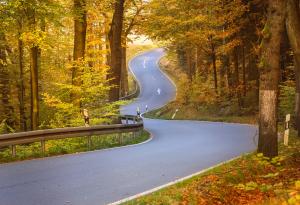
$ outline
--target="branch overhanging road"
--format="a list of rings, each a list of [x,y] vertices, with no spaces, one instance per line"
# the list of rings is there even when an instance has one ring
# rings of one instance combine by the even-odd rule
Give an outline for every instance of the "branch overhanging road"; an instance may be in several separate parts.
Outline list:
[[[194,173],[247,152],[254,150],[256,146],[253,139],[257,127],[235,124],[189,121],[172,121],[148,119],[144,119],[145,128],[151,132],[154,137],[150,142],[135,146],[70,155],[0,165],[0,205],[81,205],[98,205],[110,203],[148,190]],[[175,97],[175,87],[165,75],[159,70],[157,63],[163,54],[163,49],[156,49],[140,55],[133,59],[130,64],[133,72],[138,80],[141,87],[141,92],[139,97],[136,101],[122,109],[122,114],[135,114],[138,105],[143,113],[147,104],[149,110],[163,106]]]

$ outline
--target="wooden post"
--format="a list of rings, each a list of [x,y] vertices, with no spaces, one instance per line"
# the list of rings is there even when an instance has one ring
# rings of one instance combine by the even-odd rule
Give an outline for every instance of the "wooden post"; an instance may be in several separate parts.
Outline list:
[[[12,145],[11,148],[12,153],[12,157],[16,157],[16,145]]]
[[[119,142],[120,146],[123,142],[123,135],[124,134],[120,133],[118,134]]]
[[[288,115],[286,115],[285,125],[284,138],[284,145],[287,146],[288,146],[289,134],[289,124],[291,116],[289,113]]]
[[[41,149],[42,155],[45,155],[45,140],[41,140]]]
[[[91,136],[88,136],[87,138],[88,150],[91,150],[92,139]]]

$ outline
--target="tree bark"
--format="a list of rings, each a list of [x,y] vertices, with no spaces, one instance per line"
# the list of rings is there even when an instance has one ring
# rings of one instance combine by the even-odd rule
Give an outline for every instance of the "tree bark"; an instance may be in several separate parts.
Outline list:
[[[242,49],[242,64],[243,80],[243,96],[245,97],[247,93],[247,89],[246,85],[247,87],[246,70],[246,66],[245,51],[245,46],[243,46]]]
[[[215,45],[214,44],[211,39],[211,57],[212,61],[213,69],[214,85],[215,91],[218,95],[218,81],[217,72],[216,57]]]
[[[221,57],[221,61],[220,74],[220,94],[223,95],[225,94],[226,86],[226,81],[225,76],[226,72],[229,68],[228,69],[229,65],[229,59],[227,54],[223,54]]]
[[[0,32],[0,93],[1,97],[0,112],[3,112],[1,117],[3,117],[6,123],[9,127],[14,128],[14,124],[15,124],[13,115],[14,111],[14,109],[11,102],[11,95],[10,84],[9,71],[7,66],[6,41],[4,33]],[[10,130],[6,130],[7,133]]]
[[[121,96],[126,96],[128,93],[129,88],[128,85],[128,78],[127,61],[127,56],[126,58],[127,53],[126,42],[125,42],[122,48],[122,61],[121,78]]]
[[[277,124],[278,96],[279,73],[280,69],[280,43],[284,29],[286,6],[286,1],[278,0],[269,0],[267,19],[263,33],[263,38],[261,48],[260,71],[259,116],[259,131],[258,152],[263,153],[264,156],[272,158],[278,155],[278,138],[277,133],[278,129]]]
[[[19,64],[19,86],[18,84],[19,90],[19,109],[20,125],[20,129],[23,131],[27,131],[27,127],[25,111],[25,95],[24,76],[24,51],[22,39],[21,41],[19,38],[18,43],[18,48],[19,56],[18,54]],[[20,37],[20,32],[19,35]],[[22,26],[21,24],[20,26]]]
[[[31,77],[31,129],[34,130],[38,129],[39,123],[39,98],[38,79],[38,67],[39,63],[38,60],[39,52],[39,48],[36,46],[35,46],[30,49],[31,69],[30,68]]]
[[[82,76],[82,69],[80,68],[84,60],[86,43],[86,34],[87,24],[86,5],[86,1],[84,0],[74,0],[74,8],[75,12],[74,25],[74,47],[73,54],[74,66],[72,70],[72,85],[76,87],[80,87],[82,83],[81,74]],[[72,92],[71,97],[73,102],[76,106],[81,107],[81,102],[80,98],[81,98],[80,94],[77,92]]]
[[[242,104],[241,99],[241,92],[239,86],[240,86],[239,75],[239,57],[238,53],[239,51],[238,47],[235,47],[233,52],[233,56],[234,72],[234,86],[235,92],[238,100],[238,104],[240,108]]]
[[[125,0],[116,0],[115,5],[114,3],[115,10],[113,16],[111,27],[109,34],[110,47],[111,53],[110,68],[111,66],[109,77],[112,86],[109,92],[109,100],[112,102],[118,101],[120,97],[120,82],[121,78],[122,58],[122,40],[123,22],[124,8],[124,4]]]
[[[286,25],[289,41],[293,51],[294,55],[294,64],[296,80],[296,88],[295,107],[296,128],[298,132],[298,137],[300,137],[300,17],[299,0],[287,0],[287,16]]]

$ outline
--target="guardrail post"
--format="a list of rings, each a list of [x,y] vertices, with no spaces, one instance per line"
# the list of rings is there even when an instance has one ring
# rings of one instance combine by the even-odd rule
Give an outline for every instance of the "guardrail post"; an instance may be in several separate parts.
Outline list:
[[[143,133],[143,129],[140,129],[139,132],[139,137],[141,137]]]
[[[41,140],[41,150],[43,156],[45,153],[45,140]]]
[[[126,124],[128,124],[128,117],[126,117]]]
[[[87,136],[87,137],[88,150],[91,150],[91,146],[92,142],[91,136]]]
[[[12,157],[16,157],[16,145],[12,145],[11,147]]]
[[[123,142],[123,134],[121,133],[118,134],[119,144],[121,145]]]

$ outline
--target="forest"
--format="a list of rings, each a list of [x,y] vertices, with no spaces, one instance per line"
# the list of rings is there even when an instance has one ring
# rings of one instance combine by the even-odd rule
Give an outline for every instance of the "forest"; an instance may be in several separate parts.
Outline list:
[[[0,199],[4,204],[35,204],[42,200],[46,204],[141,204],[159,205],[164,204],[229,204],[298,205],[300,201],[300,45],[300,0],[0,0]]]
[[[88,109],[91,114],[92,124],[102,124],[114,122],[114,116],[118,115],[119,106],[123,103],[119,98],[129,93],[126,51],[133,35],[145,35],[165,48],[177,63],[181,70],[178,100],[181,105],[192,105],[195,109],[214,106],[228,114],[246,115],[250,114],[258,116],[259,130],[259,141],[258,150],[269,156],[277,156],[277,142],[278,122],[282,121],[288,113],[292,114],[292,124],[298,130],[300,126],[300,104],[299,100],[300,84],[300,58],[299,54],[300,36],[299,0],[275,1],[253,0],[184,1],[180,0],[153,1],[135,0],[107,0],[103,1],[91,0],[5,0],[0,2],[1,19],[0,34],[0,51],[1,67],[0,71],[1,101],[0,112],[1,132],[5,133],[50,128],[77,126],[82,125],[82,109]]]
[[[113,117],[117,115],[120,96],[124,96],[129,92],[128,87],[127,62],[126,57],[127,41],[140,20],[142,11],[144,7],[144,2],[139,0],[115,2],[111,1],[88,1],[82,0],[66,1],[46,0],[41,1],[33,0],[9,0],[0,2],[1,17],[1,83],[1,97],[0,116],[2,132],[26,131],[40,129],[82,125],[82,109],[88,109],[92,118],[92,124],[107,123],[111,122]]]

